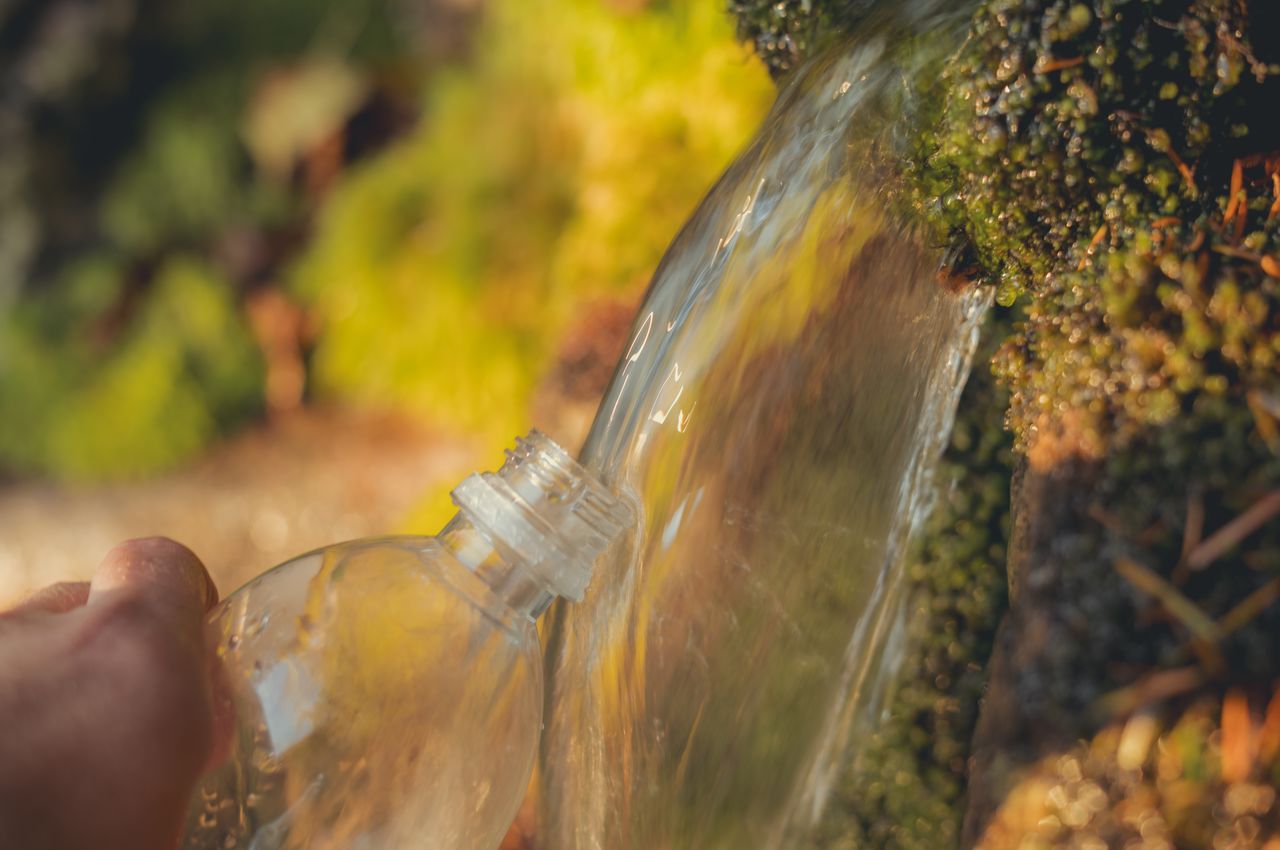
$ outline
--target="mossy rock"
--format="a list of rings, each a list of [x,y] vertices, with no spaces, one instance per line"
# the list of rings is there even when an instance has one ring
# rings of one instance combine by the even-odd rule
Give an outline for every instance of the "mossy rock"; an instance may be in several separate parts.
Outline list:
[[[1271,694],[1280,676],[1280,215],[1280,119],[1275,109],[1280,4],[1241,0],[986,0],[974,3],[968,39],[957,54],[914,82],[924,104],[904,172],[914,184],[917,207],[947,248],[947,283],[989,286],[1023,315],[993,361],[1010,402],[1005,421],[1015,441],[1009,565],[1010,605],[985,674],[987,695],[971,741],[938,731],[931,711],[899,711],[920,690],[904,685],[882,728],[844,783],[817,847],[1272,847],[1275,841],[1276,752],[1280,707]],[[757,9],[746,28],[812,47],[836,36],[820,32],[846,5],[816,2],[783,23]],[[982,453],[953,447],[942,470],[982,466]],[[927,667],[933,623],[917,639],[921,657],[903,672],[910,683]],[[937,549],[924,586],[957,568],[958,559]],[[951,784],[940,751],[971,756]],[[987,626],[971,621],[955,644],[970,647]],[[932,807],[912,804],[911,784],[932,789]],[[885,790],[884,776],[908,778],[904,787]],[[944,502],[936,519],[955,520]],[[934,693],[935,708],[955,694]]]

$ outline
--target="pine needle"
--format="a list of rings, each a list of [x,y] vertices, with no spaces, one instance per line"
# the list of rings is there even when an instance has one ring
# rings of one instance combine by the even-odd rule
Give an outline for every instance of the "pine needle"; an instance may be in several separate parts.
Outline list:
[[[1205,680],[1202,670],[1193,666],[1166,670],[1159,670],[1148,675],[1131,685],[1117,690],[1103,696],[1098,703],[1099,709],[1111,716],[1127,716],[1145,707],[1191,691],[1200,686]]]
[[[1121,558],[1114,564],[1117,572],[1139,590],[1159,601],[1166,611],[1185,626],[1199,640],[1210,645],[1218,643],[1224,636],[1217,623],[1200,608],[1162,577],[1143,565],[1128,558]]]
[[[1219,620],[1218,624],[1224,635],[1228,635],[1245,626],[1273,604],[1280,600],[1280,576],[1260,587],[1235,606]]]
[[[1212,563],[1280,513],[1280,489],[1270,492],[1241,514],[1229,522],[1198,545],[1187,557],[1187,566],[1193,570],[1200,570]]]

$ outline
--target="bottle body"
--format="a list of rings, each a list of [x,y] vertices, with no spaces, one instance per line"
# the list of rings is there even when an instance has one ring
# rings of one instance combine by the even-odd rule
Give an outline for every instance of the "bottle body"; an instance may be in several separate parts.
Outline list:
[[[230,758],[202,780],[191,806],[184,847],[190,850],[339,850],[411,848],[489,850],[499,845],[525,793],[541,728],[542,686],[538,639],[531,618],[511,609],[448,547],[435,538],[408,536],[341,544],[288,561],[245,586],[215,610],[208,626],[235,713],[235,732]]]

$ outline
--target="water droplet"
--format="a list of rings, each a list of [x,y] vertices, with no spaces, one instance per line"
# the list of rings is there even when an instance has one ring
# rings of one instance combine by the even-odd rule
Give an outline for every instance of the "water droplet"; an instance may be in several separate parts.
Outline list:
[[[281,771],[283,766],[281,760],[273,753],[264,752],[259,754],[259,756],[256,760],[255,767],[258,771],[265,773],[275,773]]]

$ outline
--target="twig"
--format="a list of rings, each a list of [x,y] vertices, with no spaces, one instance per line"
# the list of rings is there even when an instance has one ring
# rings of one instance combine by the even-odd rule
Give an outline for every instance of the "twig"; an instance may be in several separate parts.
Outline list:
[[[1246,402],[1254,418],[1257,429],[1264,442],[1273,453],[1280,455],[1280,427],[1277,423],[1278,413],[1271,409],[1265,396],[1259,390],[1253,390],[1246,394]]]
[[[1037,59],[1032,71],[1035,73],[1049,73],[1056,71],[1078,66],[1084,62],[1084,56],[1048,59],[1043,55]]]
[[[1095,253],[1098,247],[1106,237],[1108,230],[1108,226],[1103,223],[1094,234],[1077,269],[1078,273],[1084,271],[1089,261]]]
[[[1245,260],[1256,263],[1261,263],[1262,259],[1262,255],[1236,248],[1232,246],[1216,244],[1210,247],[1213,252],[1232,257]]]

